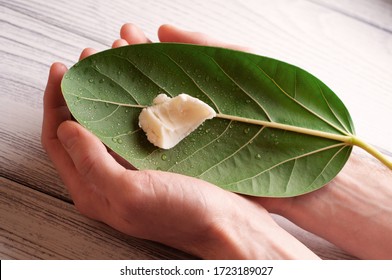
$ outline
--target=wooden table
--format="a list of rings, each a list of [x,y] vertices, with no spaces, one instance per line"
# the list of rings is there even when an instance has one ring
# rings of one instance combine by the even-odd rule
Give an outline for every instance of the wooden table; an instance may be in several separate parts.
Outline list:
[[[234,1],[230,0],[196,1],[185,0],[163,1],[111,1],[89,0],[64,1],[16,0],[0,0],[0,90],[0,259],[159,259],[194,258],[186,254],[159,244],[126,236],[102,224],[83,217],[75,210],[67,192],[41,146],[40,139],[42,116],[42,98],[50,64],[55,61],[61,61],[70,66],[76,62],[82,49],[87,46],[102,50],[109,48],[113,40],[119,37],[119,29],[124,22],[132,22],[140,26],[153,41],[157,40],[156,30],[162,23],[170,23],[186,29],[205,32],[221,40],[252,47],[257,53],[293,63],[315,74],[335,91],[347,106],[355,122],[357,133],[369,142],[392,152],[392,131],[390,122],[392,103],[392,2],[387,0],[354,0],[338,1],[318,0]],[[353,258],[330,243],[300,229],[283,218],[275,216],[278,222],[323,258],[330,259],[347,259]]]

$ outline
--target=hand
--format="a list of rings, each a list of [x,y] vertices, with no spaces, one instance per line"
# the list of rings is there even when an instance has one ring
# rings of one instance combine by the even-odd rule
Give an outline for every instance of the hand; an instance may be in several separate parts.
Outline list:
[[[392,259],[392,172],[387,168],[371,158],[363,152],[354,148],[353,153],[346,165],[335,179],[322,188],[314,192],[293,198],[281,199],[271,199],[257,198],[253,199],[271,211],[284,216],[301,227],[322,237],[338,246],[354,256],[364,259]]]
[[[378,162],[373,162],[369,156],[354,148],[354,152],[345,167],[334,180],[319,190],[308,194],[292,198],[277,199],[265,198],[253,198],[252,200],[262,205],[269,211],[282,215],[301,227],[322,237],[338,246],[354,256],[366,259],[392,259],[392,172]],[[161,41],[179,41],[183,40],[187,43],[210,45],[249,51],[248,49],[219,42],[199,33],[179,32],[175,35],[171,33],[160,36]],[[173,27],[164,27],[168,29]]]
[[[180,175],[156,171],[137,171],[128,169],[126,164],[114,158],[97,138],[77,123],[73,121],[61,93],[60,85],[62,77],[67,70],[63,64],[55,63],[51,67],[44,97],[44,115],[42,133],[42,143],[74,201],[76,207],[82,214],[105,223],[120,231],[133,236],[160,242],[185,251],[203,258],[262,258],[266,259],[289,258],[318,258],[311,251],[281,228],[272,220],[269,214],[259,202],[221,189],[204,181]],[[227,45],[213,40],[203,34],[187,32],[165,25],[160,28],[158,34],[162,42],[178,42],[229,47],[239,49],[239,46]],[[121,28],[121,38],[113,43],[113,48],[129,44],[148,43],[149,41],[141,30],[129,23]],[[95,52],[91,49],[85,49],[81,55],[81,59]]]

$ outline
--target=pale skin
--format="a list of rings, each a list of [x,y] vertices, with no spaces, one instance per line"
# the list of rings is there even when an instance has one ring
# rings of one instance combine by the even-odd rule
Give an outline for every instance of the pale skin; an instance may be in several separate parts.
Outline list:
[[[54,63],[51,67],[44,97],[44,115],[42,131],[42,144],[68,190],[78,210],[90,218],[101,221],[122,232],[137,237],[157,241],[206,259],[319,259],[314,253],[282,228],[271,218],[270,213],[282,215],[301,227],[326,239],[356,257],[367,259],[392,259],[392,172],[377,162],[373,162],[367,156],[355,151],[344,168],[334,180],[321,189],[308,194],[292,198],[257,198],[239,195],[221,189],[204,181],[181,175],[150,170],[137,171],[117,156],[107,151],[106,147],[93,135],[73,120],[62,96],[60,84],[67,67],[60,63]],[[179,42],[223,47],[247,51],[248,48],[222,43],[203,34],[185,31],[169,25],[162,25],[157,32],[161,42]],[[113,42],[113,47],[150,42],[143,32],[134,24],[125,24],[121,29],[121,38]],[[80,60],[96,51],[88,48],[81,53]]]

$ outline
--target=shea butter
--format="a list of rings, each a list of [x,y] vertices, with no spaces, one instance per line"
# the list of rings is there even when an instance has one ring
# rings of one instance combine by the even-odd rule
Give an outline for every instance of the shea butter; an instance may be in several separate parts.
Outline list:
[[[211,119],[216,116],[215,112],[209,105],[198,99],[187,94],[183,93],[175,97],[171,98],[164,94],[159,94],[153,101],[153,105],[143,109],[139,116],[139,125],[146,134],[149,141],[156,146],[165,149],[171,149],[203,123],[206,119]]]

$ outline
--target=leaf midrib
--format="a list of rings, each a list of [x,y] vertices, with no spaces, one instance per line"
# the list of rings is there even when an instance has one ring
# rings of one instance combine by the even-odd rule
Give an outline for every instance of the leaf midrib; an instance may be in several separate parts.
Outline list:
[[[354,136],[350,134],[341,135],[307,128],[285,124],[271,121],[266,121],[247,118],[219,113],[215,115],[218,118],[256,125],[277,129],[283,130],[314,136],[333,140],[345,143],[352,146]],[[116,105],[125,107],[143,109],[149,106],[137,104],[129,104],[103,100],[73,95],[74,96],[84,100],[104,103]]]

